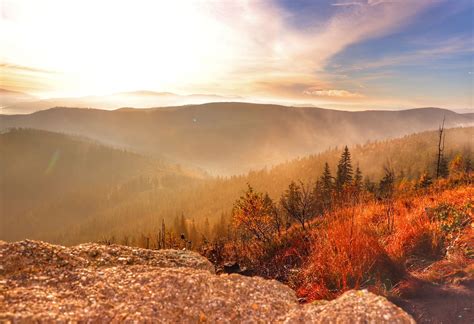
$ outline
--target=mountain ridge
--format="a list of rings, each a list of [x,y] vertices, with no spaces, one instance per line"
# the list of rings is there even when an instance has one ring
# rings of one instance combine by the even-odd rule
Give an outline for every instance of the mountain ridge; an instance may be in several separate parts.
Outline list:
[[[114,146],[188,166],[203,169],[214,174],[230,175],[277,164],[297,157],[320,152],[334,146],[363,144],[369,140],[380,140],[399,137],[412,133],[437,129],[445,117],[447,127],[471,126],[474,122],[474,116],[458,114],[454,112],[437,108],[427,108],[398,111],[371,111],[351,112],[313,108],[290,107],[286,106],[243,103],[208,103],[199,105],[176,106],[150,109],[126,109],[111,110],[72,108],[55,108],[26,115],[0,115],[0,130],[13,127],[32,128],[84,136]]]
[[[16,114],[27,114],[59,106],[75,108],[87,108],[96,107],[101,109],[110,110],[118,109],[123,107],[148,108],[182,105],[234,100],[241,97],[230,96],[230,97],[212,94],[196,94],[182,95],[170,92],[159,92],[143,90],[137,91],[121,92],[104,95],[94,95],[78,97],[65,97],[41,99],[39,100],[34,97],[28,97],[25,93],[23,100],[17,95],[17,99],[7,101],[0,110],[0,113],[9,115]]]

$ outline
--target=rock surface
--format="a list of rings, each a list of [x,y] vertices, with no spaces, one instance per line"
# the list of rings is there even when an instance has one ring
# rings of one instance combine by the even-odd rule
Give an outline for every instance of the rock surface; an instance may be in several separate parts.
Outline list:
[[[333,301],[320,301],[315,303],[304,305],[302,307],[294,309],[286,316],[285,323],[381,323],[415,323],[415,321],[406,313],[398,307],[391,303],[384,297],[378,296],[365,290],[349,291]]]
[[[157,251],[112,245],[85,244],[69,248],[27,240],[13,243],[0,242],[0,321],[28,322],[35,321],[98,321],[102,322],[143,321],[154,321],[169,323],[197,323],[201,322],[238,323],[270,322],[283,323],[414,323],[413,319],[402,310],[383,298],[364,291],[350,291],[333,301],[299,305],[293,290],[278,282],[255,277],[246,277],[234,274],[215,275],[213,266],[207,259],[193,252],[172,250]]]

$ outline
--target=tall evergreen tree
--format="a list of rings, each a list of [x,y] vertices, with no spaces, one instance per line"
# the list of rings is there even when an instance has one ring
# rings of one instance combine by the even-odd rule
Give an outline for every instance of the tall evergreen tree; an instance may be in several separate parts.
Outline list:
[[[206,217],[204,221],[203,227],[202,229],[203,241],[210,241],[211,239],[211,228],[208,217]]]
[[[354,186],[357,191],[358,191],[362,190],[363,180],[362,172],[361,171],[359,167],[360,166],[357,166],[354,177]]]
[[[194,219],[192,219],[191,226],[189,230],[189,238],[190,244],[192,248],[196,248],[199,244],[199,233],[198,233]]]
[[[353,171],[351,159],[351,155],[347,146],[346,145],[339,161],[337,168],[336,183],[336,187],[338,191],[342,190],[348,185],[352,183],[353,179]]]
[[[391,198],[393,194],[395,182],[395,173],[391,167],[385,166],[384,168],[385,174],[383,178],[381,180],[379,186],[379,193],[381,198]]]
[[[334,187],[334,179],[331,174],[329,166],[327,162],[325,164],[324,170],[319,180],[316,185],[318,193],[318,197],[322,204],[324,210],[328,210],[332,204],[333,193]]]

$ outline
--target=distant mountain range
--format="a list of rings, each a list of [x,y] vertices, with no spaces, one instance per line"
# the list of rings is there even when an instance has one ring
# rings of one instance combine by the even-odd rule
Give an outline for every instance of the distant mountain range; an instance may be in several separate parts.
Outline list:
[[[199,104],[211,102],[221,102],[241,100],[243,98],[237,97],[227,97],[215,95],[198,94],[186,95],[182,95],[166,92],[140,91],[116,93],[108,95],[65,98],[56,98],[40,100],[34,97],[20,92],[16,92],[0,89],[0,95],[2,99],[0,107],[0,114],[27,114],[55,107],[95,108],[110,110],[127,107],[142,108],[149,108],[169,106],[176,106],[192,104]]]
[[[449,110],[434,108],[424,108],[400,111],[371,111],[351,112],[314,108],[304,108],[231,102],[152,109],[121,109],[112,111],[93,109],[56,108],[25,115],[0,115],[0,129],[15,127],[40,129],[84,136],[111,145],[195,168],[201,168],[215,174],[230,175],[277,164],[297,157],[320,152],[334,146],[361,144],[371,141],[388,139],[437,128],[445,117],[447,127],[460,127],[474,125],[474,118],[473,114],[459,114]]]
[[[141,90],[142,91],[122,92],[105,95],[41,99],[25,93],[0,89],[0,114],[27,114],[56,107],[83,108],[92,108],[110,110],[125,108],[148,108],[167,107],[222,102],[238,102],[247,103],[284,105],[293,107],[316,108],[320,107],[310,103],[306,103],[276,100],[273,101],[252,99],[239,96],[224,96],[212,94],[198,94],[182,95],[169,92],[160,92]],[[366,108],[358,106],[328,104],[324,108],[329,109],[353,111],[362,110],[370,110],[373,108]],[[474,109],[449,109],[455,112],[463,114],[474,114]],[[379,110],[392,110],[383,108]]]

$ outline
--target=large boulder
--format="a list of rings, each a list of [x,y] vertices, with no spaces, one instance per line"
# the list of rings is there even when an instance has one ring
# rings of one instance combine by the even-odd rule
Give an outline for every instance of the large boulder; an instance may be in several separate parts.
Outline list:
[[[112,245],[85,244],[69,248],[34,241],[0,244],[0,322],[68,321],[119,322],[126,321],[176,323],[216,322],[221,323],[269,323],[307,323],[311,322],[330,323],[413,323],[411,317],[385,299],[367,292],[349,292],[334,301],[300,305],[293,291],[277,281],[231,274],[215,275],[213,265],[200,255],[187,251],[168,250],[156,251]]]
[[[184,250],[151,250],[118,245],[105,245],[93,243],[82,244],[74,247],[65,247],[34,240],[26,240],[12,243],[0,242],[0,275],[11,275],[15,273],[26,273],[57,269],[66,269],[82,267],[99,267],[129,265],[146,265],[158,267],[183,267],[204,270],[215,273],[214,266],[209,260],[195,252]]]
[[[412,317],[382,296],[378,296],[365,290],[354,291],[354,290],[345,293],[337,299],[330,301],[319,301],[293,309],[285,316],[284,323],[401,323],[415,323]]]

